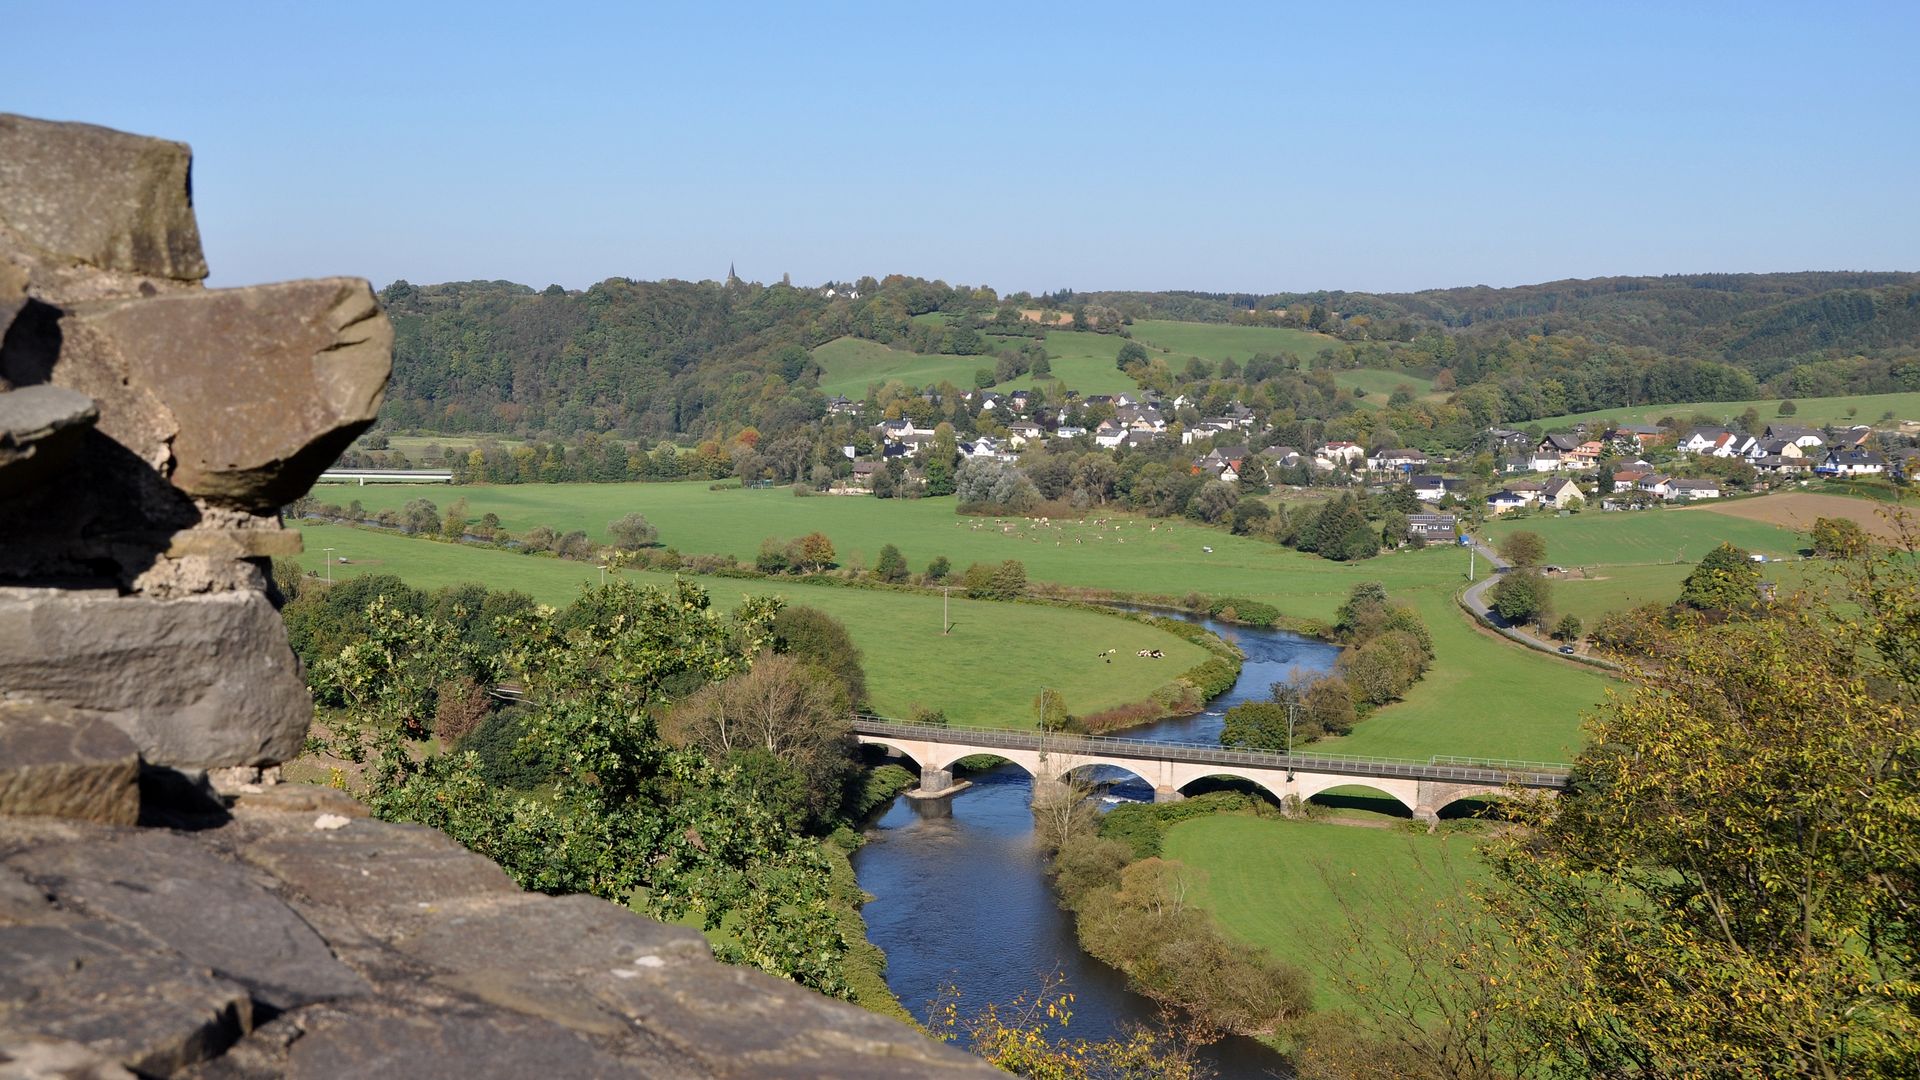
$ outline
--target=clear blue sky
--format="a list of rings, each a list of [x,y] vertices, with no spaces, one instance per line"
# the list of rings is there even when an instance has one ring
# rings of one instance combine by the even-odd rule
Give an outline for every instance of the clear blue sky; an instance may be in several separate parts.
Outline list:
[[[1390,290],[1634,273],[1920,268],[1920,3],[1405,4],[1069,5],[614,4],[90,3],[5,0],[0,110],[89,121],[192,143],[200,220],[217,285],[339,273],[424,282],[487,277],[579,288],[608,276],[712,278],[736,261],[743,277],[808,283],[896,271],[1012,289]]]

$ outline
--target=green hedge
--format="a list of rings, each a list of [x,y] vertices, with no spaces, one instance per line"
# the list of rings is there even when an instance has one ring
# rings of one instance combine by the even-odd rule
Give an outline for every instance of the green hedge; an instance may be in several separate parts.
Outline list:
[[[1267,603],[1240,598],[1221,598],[1213,601],[1208,608],[1208,614],[1234,622],[1259,628],[1272,628],[1283,619],[1282,612],[1275,606]]]

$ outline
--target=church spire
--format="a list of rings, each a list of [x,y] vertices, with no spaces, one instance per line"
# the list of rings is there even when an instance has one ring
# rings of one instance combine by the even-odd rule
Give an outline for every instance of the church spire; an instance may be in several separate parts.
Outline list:
[[[729,285],[739,284],[740,280],[737,275],[734,263],[730,261],[728,274],[726,283]]]

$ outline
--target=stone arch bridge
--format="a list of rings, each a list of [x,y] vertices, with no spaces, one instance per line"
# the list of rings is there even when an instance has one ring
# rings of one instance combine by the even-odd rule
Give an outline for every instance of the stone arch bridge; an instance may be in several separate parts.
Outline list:
[[[912,759],[921,769],[921,791],[933,795],[953,787],[952,767],[960,758],[990,754],[1015,764],[1033,777],[1036,805],[1065,790],[1069,774],[1090,766],[1107,766],[1132,773],[1154,787],[1156,801],[1177,801],[1183,788],[1204,777],[1222,776],[1252,781],[1283,802],[1290,797],[1303,802],[1329,789],[1364,784],[1402,803],[1419,819],[1436,820],[1441,810],[1458,800],[1522,789],[1557,791],[1568,785],[1568,767],[1554,763],[1435,757],[1425,762],[1403,760],[1242,750],[1195,744],[1165,743],[1121,738],[952,727],[905,722],[864,715],[853,719],[853,731],[860,743],[883,746]]]

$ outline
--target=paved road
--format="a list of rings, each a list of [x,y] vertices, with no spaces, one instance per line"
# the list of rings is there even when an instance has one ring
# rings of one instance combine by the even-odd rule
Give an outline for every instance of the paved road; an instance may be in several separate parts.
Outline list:
[[[1499,571],[1511,565],[1479,537],[1469,537],[1473,545],[1488,565],[1485,575],[1469,586],[1460,600],[1471,611],[1497,632],[1519,644],[1567,661],[1618,670],[1618,665],[1596,657],[1580,657],[1559,653],[1557,647],[1525,634],[1515,628],[1506,626],[1502,620],[1491,614],[1487,595],[1498,579]]]

